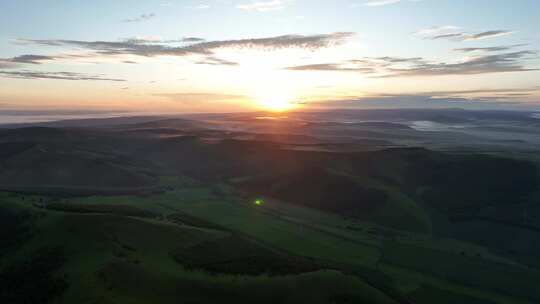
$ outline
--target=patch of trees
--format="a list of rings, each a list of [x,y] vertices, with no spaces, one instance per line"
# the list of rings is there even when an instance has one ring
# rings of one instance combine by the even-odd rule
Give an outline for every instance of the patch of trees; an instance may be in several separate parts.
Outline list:
[[[29,258],[7,266],[0,273],[0,303],[21,304],[33,304],[38,303],[43,304],[50,303],[55,299],[62,295],[68,285],[64,277],[59,277],[54,273],[61,268],[65,262],[65,258],[60,248],[45,248],[37,252]]]
[[[0,146],[0,158],[3,158],[10,157],[19,153],[21,153],[33,147],[35,144],[31,142],[9,142],[7,143],[1,143]]]
[[[18,212],[8,208],[0,206],[0,257],[3,252],[19,243],[29,235],[31,231],[30,225],[26,225],[28,220],[31,218],[31,214],[27,212],[20,211]]]
[[[210,222],[187,214],[178,212],[167,216],[167,220],[180,225],[187,225],[196,227],[203,228],[218,230],[226,230],[226,228]]]
[[[47,205],[47,209],[58,211],[78,213],[102,213],[126,216],[153,218],[157,216],[157,215],[149,211],[126,205],[104,205],[106,204],[92,205],[74,204],[66,203],[51,203]]]
[[[415,168],[418,181],[422,182],[425,188],[421,195],[422,199],[428,203],[442,210],[453,212],[457,211],[470,210],[490,205],[500,205],[520,203],[526,200],[537,190],[540,183],[536,166],[530,162],[478,155],[476,156],[466,156]]]
[[[320,266],[310,259],[275,252],[253,242],[236,235],[233,235],[228,237],[216,240],[208,241],[186,248],[181,248],[172,253],[172,257],[179,263],[188,269],[192,270],[194,269],[206,271],[212,273],[246,275],[261,275],[265,274],[273,276],[305,273],[319,270]]]
[[[245,188],[252,193],[256,193],[259,195],[265,195],[285,201],[302,205],[326,211],[342,214],[349,216],[361,216],[367,214],[371,211],[385,204],[387,199],[386,193],[377,189],[365,187],[351,177],[331,172],[321,167],[310,167],[283,175],[277,176],[267,179],[255,180],[245,184]]]

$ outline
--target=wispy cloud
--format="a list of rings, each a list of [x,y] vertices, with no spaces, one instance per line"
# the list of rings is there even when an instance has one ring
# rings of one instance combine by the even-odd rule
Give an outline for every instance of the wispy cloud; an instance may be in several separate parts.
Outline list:
[[[492,31],[488,31],[470,35],[465,34],[465,40],[478,40],[503,36],[510,35],[514,33],[515,32],[503,30],[494,30]]]
[[[210,4],[201,4],[203,3],[196,5],[191,8],[198,10],[204,10],[212,8]]]
[[[348,108],[352,109],[359,108],[388,109],[393,109],[397,108],[406,109],[416,109],[420,108],[427,109],[434,109],[438,108],[443,109],[448,108],[471,109],[510,109],[515,110],[519,109],[524,110],[538,109],[538,104],[525,101],[521,98],[500,98],[496,96],[460,97],[456,97],[440,95],[438,92],[426,93],[421,93],[399,94],[384,94],[361,97],[355,97],[337,98],[330,100],[311,102],[309,106],[324,108]]]
[[[48,61],[52,61],[58,58],[53,56],[37,55],[33,55],[30,54],[26,55],[17,56],[12,58],[6,58],[0,59],[0,69],[10,69],[19,67],[22,64],[41,64]]]
[[[17,66],[17,64],[12,63],[12,62],[0,60],[0,69],[7,69],[16,68]]]
[[[490,47],[479,47],[461,48],[457,48],[453,50],[455,51],[467,53],[482,52],[496,52],[505,51],[519,47],[524,46],[526,46],[526,44],[517,44],[515,45],[500,46]]]
[[[540,94],[540,88],[536,87],[519,87],[517,88],[484,88],[469,90],[429,91],[419,91],[402,94],[372,93],[365,92],[363,97],[351,96],[330,96],[325,100],[310,102],[311,106],[319,107],[346,108],[425,108],[452,108],[475,109],[492,109],[496,108],[503,109],[540,109],[538,103],[530,102],[536,100]]]
[[[395,57],[371,57],[334,63],[313,64],[288,67],[285,69],[300,71],[325,71],[348,72],[356,72],[368,74],[375,78],[406,77],[436,76],[455,75],[471,75],[510,72],[517,72],[536,71],[540,69],[525,66],[527,60],[538,59],[537,52],[533,51],[519,51],[506,53],[470,57],[458,62],[433,62],[420,57],[407,58]]]
[[[236,100],[243,100],[247,98],[247,97],[243,95],[221,94],[217,93],[191,92],[186,92],[184,93],[163,93],[153,94],[153,96],[167,98],[173,101],[184,103],[199,102],[219,101]]]
[[[401,2],[401,0],[373,0],[375,1],[370,1],[363,4],[366,6],[382,6],[391,4],[395,4]]]
[[[273,0],[271,1],[261,1],[241,4],[237,5],[237,8],[242,10],[249,11],[267,12],[268,11],[280,10],[286,7],[291,1],[289,0]]]
[[[121,82],[125,81],[124,79],[110,78],[105,77],[102,75],[92,75],[79,73],[69,72],[46,72],[36,71],[22,70],[20,71],[0,71],[0,77],[12,78],[23,79],[42,79],[65,80],[78,80],[101,81],[106,81]]]
[[[122,20],[122,22],[131,23],[136,22],[140,22],[149,20],[154,18],[157,16],[153,13],[148,13],[150,14],[142,14],[136,17]]]
[[[92,57],[101,57],[125,55],[148,57],[167,56],[180,56],[199,55],[212,56],[217,49],[258,49],[271,50],[293,48],[297,48],[313,50],[339,45],[345,42],[355,34],[341,31],[336,33],[304,36],[305,35],[288,35],[264,38],[228,40],[205,41],[201,38],[192,37],[169,41],[163,40],[130,39],[122,41],[93,41],[71,40],[43,40],[19,39],[16,43],[49,46],[59,46],[72,47],[78,49],[84,49],[90,52],[87,56]],[[178,43],[182,45],[173,45]]]
[[[427,37],[439,36],[439,35],[455,33],[461,31],[461,27],[452,25],[447,25],[443,26],[440,26],[432,27],[421,29],[416,32],[416,34],[420,36]]]
[[[387,57],[367,57],[359,59],[348,60],[335,63],[312,64],[289,67],[285,69],[299,71],[324,71],[347,72],[358,72],[366,74],[377,74],[384,73],[389,68],[394,65],[413,64],[420,64],[424,62],[424,59],[420,57]]]
[[[443,91],[436,91],[423,93],[424,95],[428,95],[437,98],[442,99],[446,98],[453,99],[476,100],[481,101],[494,101],[498,102],[513,101],[534,100],[540,96],[540,90],[533,87],[527,88],[507,88],[487,89],[465,90]]]
[[[22,56],[17,56],[10,59],[10,61],[17,63],[22,63],[39,64],[43,62],[44,61],[48,61],[56,59],[52,56],[34,55],[20,55]]]
[[[194,37],[185,37],[181,39],[182,42],[195,43],[202,42],[206,40],[204,38]]]
[[[371,1],[364,2],[363,5],[365,6],[376,7],[383,6],[400,3],[403,2],[419,2],[424,0],[369,0]],[[352,6],[359,6],[356,4]]]
[[[335,63],[327,63],[313,64],[294,66],[285,68],[289,70],[300,71],[330,71],[351,72],[359,72],[368,74],[377,73],[375,69],[371,67],[365,67],[356,64],[352,61],[345,61],[347,62]]]
[[[189,43],[197,43],[204,42],[205,39],[197,37],[186,37],[178,39],[163,39],[159,36],[138,36],[130,38],[124,39],[123,42],[135,44],[150,44],[148,45],[157,44],[164,44],[162,45]]]
[[[211,65],[230,66],[237,66],[240,64],[239,63],[227,60],[213,56],[207,56],[200,60],[195,62],[196,64],[207,65]]]
[[[468,33],[464,31],[459,27],[455,26],[443,26],[439,27],[434,27],[420,30],[415,33],[424,39],[437,40],[443,39],[453,41],[469,41],[480,40],[510,35],[514,33],[513,31],[503,30],[492,30],[476,33]]]
[[[406,68],[388,68],[389,74],[382,77],[415,76],[431,76],[454,75],[471,75],[510,72],[519,72],[536,71],[539,69],[533,68],[529,68],[525,66],[524,60],[531,57],[537,58],[537,53],[533,51],[521,51],[508,53],[489,55],[472,57],[457,63],[437,62],[433,63],[427,62],[418,63]]]

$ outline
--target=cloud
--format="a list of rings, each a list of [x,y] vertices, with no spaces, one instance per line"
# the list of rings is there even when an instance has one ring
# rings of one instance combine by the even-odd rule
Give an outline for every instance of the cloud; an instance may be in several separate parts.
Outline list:
[[[389,5],[391,4],[395,4],[400,3],[405,1],[399,0],[373,0],[363,3],[364,6],[376,7]],[[408,0],[408,2],[419,2],[424,0]],[[356,7],[358,5],[352,5]]]
[[[55,59],[56,58],[51,56],[35,55],[20,55],[22,56],[17,56],[10,59],[11,62],[18,63],[36,64],[40,64],[44,61],[50,61]]]
[[[492,47],[479,47],[461,48],[457,48],[453,50],[455,51],[467,53],[482,52],[494,52],[507,51],[511,49],[527,45],[525,44],[517,44],[515,45],[500,46]]]
[[[418,63],[406,68],[390,68],[386,71],[390,73],[381,77],[414,76],[431,76],[454,75],[470,75],[509,72],[515,72],[536,71],[539,69],[529,68],[525,67],[521,60],[532,56],[536,57],[537,52],[529,51],[521,51],[515,52],[473,57],[457,63],[448,63],[442,62],[434,63],[424,62]]]
[[[426,37],[435,36],[451,33],[461,30],[461,27],[456,26],[452,25],[446,25],[444,26],[432,27],[419,30],[414,34],[418,34],[417,35]]]
[[[35,55],[22,55],[11,58],[0,59],[0,69],[7,69],[16,68],[23,64],[41,64],[47,61],[52,61],[58,58],[53,56]]]
[[[266,1],[252,2],[250,3],[237,5],[237,8],[242,10],[249,11],[265,12],[269,11],[280,10],[284,8],[288,5],[290,1],[282,0],[273,0],[271,1]]]
[[[539,58],[536,51],[519,51],[513,52],[487,55],[471,57],[461,61],[453,63],[443,62],[432,62],[420,57],[412,57],[408,58],[398,57],[368,57],[360,59],[344,61],[336,63],[330,63],[314,64],[286,67],[287,70],[302,71],[329,71],[352,72],[358,72],[366,74],[371,74],[375,78],[406,77],[431,76],[460,75],[470,75],[509,72],[514,72],[537,71],[538,69],[525,67],[525,61]]]
[[[8,60],[6,60],[0,59],[0,70],[3,69],[11,69],[19,67],[19,65]]]
[[[416,62],[422,59],[421,57],[395,57],[385,56],[383,57],[372,57],[372,59],[380,60],[390,62],[396,63],[403,62]]]
[[[199,55],[212,56],[216,50],[226,48],[231,49],[258,49],[271,50],[291,48],[299,48],[313,50],[329,47],[342,44],[355,34],[347,32],[336,32],[336,33],[313,35],[288,35],[264,38],[229,40],[205,41],[201,38],[190,37],[179,40],[161,40],[155,41],[144,39],[130,39],[122,41],[93,41],[71,40],[42,40],[20,39],[16,42],[20,44],[27,44],[47,46],[63,46],[92,51],[86,56],[91,57],[125,55],[129,55],[146,57],[169,56],[180,56]],[[172,45],[176,43],[184,44],[182,45]]]
[[[285,68],[288,70],[299,71],[330,71],[351,72],[357,72],[368,73],[368,74],[377,72],[376,70],[370,67],[362,67],[358,66],[351,62],[344,62],[340,63],[329,63],[313,64],[294,66]]]
[[[473,34],[462,31],[460,27],[454,26],[443,26],[439,27],[433,27],[425,29],[420,30],[416,32],[417,35],[425,39],[435,40],[439,40],[443,39],[453,41],[473,41],[504,36],[513,34],[513,31],[503,30],[493,30],[476,33]]]
[[[466,35],[466,39],[464,40],[478,40],[503,36],[509,35],[514,33],[512,31],[500,30],[495,30],[491,31],[488,31],[470,35]]]
[[[370,96],[360,97],[356,97],[352,96],[321,101],[310,102],[310,106],[324,108],[373,109],[443,109],[447,108],[460,109],[492,109],[523,110],[540,109],[540,104],[516,98],[504,98],[488,96],[470,97],[445,96],[439,92],[417,92],[419,93],[401,94],[375,94]]]
[[[287,67],[284,69],[296,71],[325,71],[348,72],[360,72],[366,74],[374,74],[382,72],[387,68],[399,64],[419,64],[425,61],[420,57],[391,57],[388,56],[384,57],[367,57],[360,59],[347,60],[336,63],[330,63],[312,64]]]
[[[21,71],[0,71],[0,77],[12,78],[21,79],[44,79],[67,80],[79,80],[102,81],[106,81],[121,82],[126,81],[122,79],[108,78],[99,75],[92,75],[70,72],[47,72],[33,71],[23,70]]]
[[[464,90],[442,91],[436,91],[417,93],[415,94],[420,95],[429,96],[434,99],[443,100],[445,99],[450,100],[477,101],[491,101],[502,102],[500,101],[512,102],[529,100],[538,101],[537,98],[540,97],[540,90],[533,87],[529,87],[527,88],[508,88],[486,89]]]
[[[172,44],[195,43],[205,42],[205,39],[197,37],[186,37],[178,39],[173,39],[167,40],[163,39],[159,36],[137,36],[130,38],[124,39],[122,42],[134,44],[139,44],[143,45],[145,44],[150,45],[155,44],[153,45],[159,44],[168,45]]]
[[[136,22],[140,22],[149,20],[154,18],[157,16],[153,13],[148,13],[150,14],[142,14],[136,17],[122,20],[122,22],[131,23]]]
[[[153,94],[153,96],[167,98],[174,101],[179,102],[185,103],[198,102],[221,101],[236,100],[243,100],[248,97],[243,95],[221,94],[214,93],[186,92],[188,93],[163,93]]]
[[[210,9],[211,7],[211,5],[207,4],[200,4],[192,7],[197,10],[203,10]]]
[[[205,40],[204,38],[194,37],[185,37],[180,41],[185,42],[193,43],[206,41]]]
[[[429,39],[435,40],[442,39],[446,39],[453,40],[451,39],[461,40],[464,38],[464,34],[462,33],[452,33],[450,34],[443,34],[431,37]]]
[[[534,92],[540,91],[540,88],[530,87],[528,88],[508,88],[486,89],[462,90],[439,91],[435,91],[425,92],[422,94],[428,94],[434,96],[444,96],[451,97],[469,95],[473,94],[488,95],[494,95],[517,96],[530,95]]]
[[[363,4],[366,6],[382,6],[391,4],[395,4],[401,2],[401,0],[377,0],[375,1],[370,1]]]
[[[196,64],[207,65],[212,65],[231,66],[237,66],[240,64],[239,63],[227,60],[213,56],[207,56],[203,58],[203,59],[196,62],[195,61]]]
[[[198,50],[205,52],[221,48],[239,48],[268,49],[273,50],[277,49],[294,48],[310,49],[311,50],[329,47],[341,44],[354,35],[354,33],[348,32],[335,32],[337,33],[303,36],[305,35],[287,35],[265,38],[233,40],[228,40],[204,42],[186,47],[185,49]]]

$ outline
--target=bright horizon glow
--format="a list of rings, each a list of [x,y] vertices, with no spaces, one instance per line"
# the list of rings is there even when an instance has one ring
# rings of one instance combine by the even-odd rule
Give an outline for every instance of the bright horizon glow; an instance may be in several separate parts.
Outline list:
[[[291,102],[292,98],[283,92],[275,91],[277,92],[264,92],[259,95],[254,97],[256,102],[259,107],[264,110],[268,110],[274,112],[282,112],[287,111],[293,109],[296,105]]]
[[[262,107],[264,109],[275,112],[284,112],[292,109],[295,106],[288,101],[279,97],[267,97],[263,99],[260,99],[259,103]]]

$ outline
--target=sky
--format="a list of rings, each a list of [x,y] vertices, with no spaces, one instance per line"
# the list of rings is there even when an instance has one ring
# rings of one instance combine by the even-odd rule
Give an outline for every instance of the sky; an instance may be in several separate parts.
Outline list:
[[[507,109],[540,110],[540,0],[208,0],[0,0],[0,110],[47,110],[135,111],[153,113],[224,112],[267,110],[354,108],[434,108]]]

